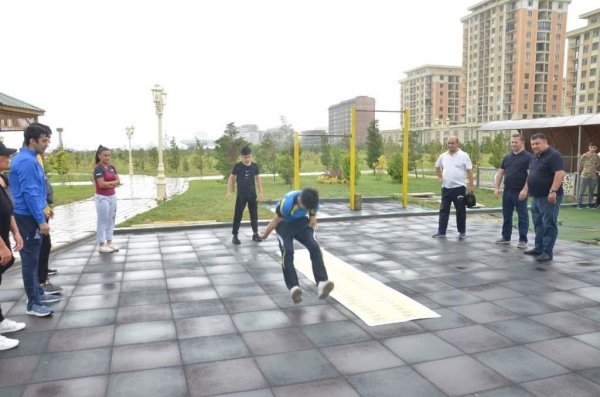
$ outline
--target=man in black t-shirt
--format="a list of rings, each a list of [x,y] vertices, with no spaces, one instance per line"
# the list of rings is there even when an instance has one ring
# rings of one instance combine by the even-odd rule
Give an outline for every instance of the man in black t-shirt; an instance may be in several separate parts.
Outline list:
[[[262,181],[261,181],[259,168],[257,163],[252,162],[251,149],[247,146],[241,149],[241,161],[235,164],[229,177],[228,181],[227,198],[229,199],[233,190],[234,184],[234,180],[237,180],[237,192],[232,233],[233,234],[232,243],[237,245],[242,243],[238,237],[238,233],[244,210],[247,204],[250,215],[253,234],[252,239],[257,242],[261,240],[258,234],[258,210],[256,188],[258,185],[258,197],[261,201],[263,197]]]
[[[528,179],[518,198],[524,200],[527,195],[532,197],[531,209],[535,232],[535,247],[524,252],[529,255],[536,255],[539,262],[549,261],[553,259],[553,249],[558,233],[557,219],[564,192],[562,185],[565,174],[564,160],[561,153],[549,146],[545,135],[541,133],[535,133],[531,138],[531,143],[534,154],[530,163]]]
[[[517,247],[523,249],[527,248],[528,240],[527,236],[529,225],[529,217],[527,209],[527,197],[520,201],[519,194],[526,182],[528,173],[529,165],[532,155],[525,150],[523,135],[517,133],[512,135],[511,140],[511,144],[513,151],[504,157],[496,177],[494,193],[498,199],[500,192],[500,187],[504,178],[504,187],[502,195],[502,209],[503,215],[502,238],[496,241],[497,244],[510,244],[513,225],[513,212],[516,207],[518,218],[519,242]]]

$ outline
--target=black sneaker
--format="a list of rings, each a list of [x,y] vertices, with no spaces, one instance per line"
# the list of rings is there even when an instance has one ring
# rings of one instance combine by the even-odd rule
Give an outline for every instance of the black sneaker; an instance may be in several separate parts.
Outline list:
[[[258,233],[254,233],[252,237],[252,240],[257,242],[261,242],[263,240],[259,237]]]
[[[57,273],[58,272],[57,269],[50,269],[49,267],[47,274],[49,275],[53,275]]]
[[[238,235],[234,235],[232,239],[232,243],[236,245],[240,245],[241,243],[241,242],[237,236]]]

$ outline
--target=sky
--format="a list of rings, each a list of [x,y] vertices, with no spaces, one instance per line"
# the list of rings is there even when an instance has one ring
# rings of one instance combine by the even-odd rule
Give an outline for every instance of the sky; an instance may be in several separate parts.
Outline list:
[[[329,106],[360,95],[375,97],[377,109],[396,110],[400,108],[400,81],[405,71],[424,64],[462,65],[462,25],[460,21],[479,0],[251,0],[190,1],[186,0],[0,0],[3,18],[0,66],[0,91],[46,110],[45,115],[38,120],[55,128],[62,127],[64,147],[76,149],[94,149],[100,144],[113,148],[126,148],[128,144],[125,127],[134,126],[133,147],[157,146],[158,124],[151,92],[154,84],[160,84],[167,93],[163,119],[163,133],[180,141],[192,139],[198,132],[215,139],[221,136],[227,124],[257,124],[261,130],[280,126],[282,116],[298,131],[327,127]],[[586,25],[577,16],[600,7],[600,0],[573,0],[569,7],[567,31]],[[399,115],[379,113],[380,129],[399,129]],[[23,141],[21,132],[4,132],[5,142],[15,147]],[[55,131],[50,149],[58,147],[58,135]]]

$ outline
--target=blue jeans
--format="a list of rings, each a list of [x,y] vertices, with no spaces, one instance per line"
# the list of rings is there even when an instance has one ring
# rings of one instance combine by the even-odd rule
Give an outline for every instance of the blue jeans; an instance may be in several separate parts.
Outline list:
[[[502,201],[503,222],[502,233],[502,238],[505,240],[510,240],[511,238],[513,222],[512,224],[514,208],[516,208],[518,219],[519,241],[524,242],[528,241],[527,235],[529,226],[529,217],[527,207],[528,200],[519,200],[519,192],[515,192],[504,190]]]
[[[535,245],[534,250],[539,252],[548,254],[551,258],[553,255],[553,248],[557,239],[558,231],[557,222],[560,205],[564,195],[557,195],[555,204],[548,203],[548,197],[533,197],[531,206],[532,212],[532,219],[534,224],[535,236]]]
[[[321,281],[326,281],[328,278],[320,247],[314,236],[314,231],[309,225],[308,218],[304,217],[291,221],[282,221],[276,228],[279,245],[282,255],[282,262],[284,279],[288,289],[299,285],[296,271],[294,265],[294,238],[305,246],[309,251],[312,264],[313,275],[317,284]]]
[[[41,289],[39,285],[38,272],[38,268],[39,256],[42,242],[38,224],[32,216],[14,214],[15,220],[20,233],[23,239],[23,247],[20,252],[23,282],[28,301],[26,310],[30,310],[33,304],[40,304]]]
[[[466,187],[461,186],[454,188],[442,188],[441,205],[439,214],[438,233],[445,235],[447,230],[451,204],[454,204],[456,215],[457,229],[460,234],[466,234],[466,207],[464,201],[464,197],[466,194]]]

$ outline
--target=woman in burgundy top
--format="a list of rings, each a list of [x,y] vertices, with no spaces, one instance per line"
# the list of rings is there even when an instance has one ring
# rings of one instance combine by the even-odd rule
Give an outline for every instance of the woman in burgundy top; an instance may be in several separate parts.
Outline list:
[[[119,247],[112,244],[112,241],[117,207],[116,202],[115,188],[121,183],[115,167],[111,163],[111,150],[101,145],[97,149],[95,159],[94,178],[96,189],[95,200],[97,215],[97,241],[99,245],[98,251],[102,253],[111,253],[119,250]]]

